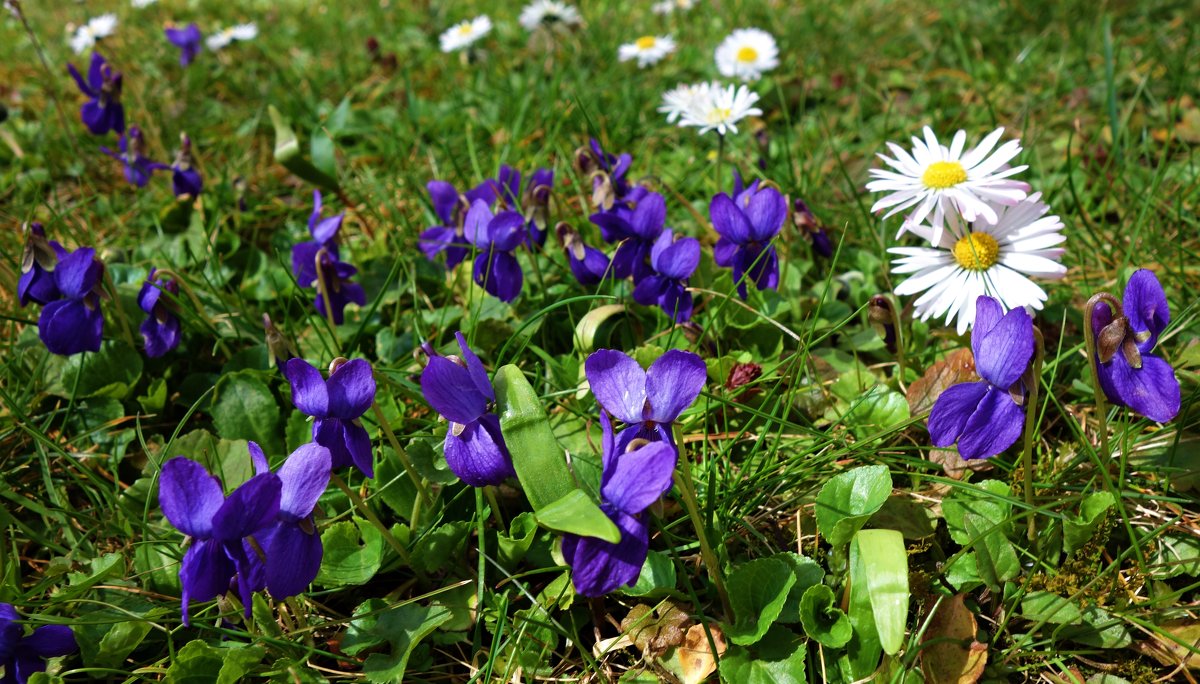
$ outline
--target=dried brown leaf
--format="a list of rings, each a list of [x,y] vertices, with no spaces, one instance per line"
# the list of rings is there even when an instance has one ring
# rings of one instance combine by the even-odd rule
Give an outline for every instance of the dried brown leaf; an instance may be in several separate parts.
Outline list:
[[[689,628],[677,652],[681,671],[683,684],[700,684],[716,671],[717,664],[703,624],[695,624]],[[715,624],[708,627],[713,643],[717,648],[717,658],[725,653],[726,643],[722,632]]]
[[[954,352],[941,361],[935,363],[928,368],[923,376],[909,386],[906,395],[911,414],[915,416],[931,409],[938,396],[947,388],[957,383],[977,380],[972,352],[968,347]]]
[[[927,684],[973,684],[979,680],[984,671],[988,656],[987,646],[975,640],[977,624],[974,616],[964,603],[964,595],[958,595],[939,604],[922,639],[921,664]]]

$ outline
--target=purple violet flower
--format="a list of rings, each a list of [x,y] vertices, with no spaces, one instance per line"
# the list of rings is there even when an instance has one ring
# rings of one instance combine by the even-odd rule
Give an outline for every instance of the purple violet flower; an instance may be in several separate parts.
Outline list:
[[[111,131],[121,134],[125,133],[125,121],[124,110],[120,100],[122,81],[122,74],[114,70],[98,52],[93,52],[86,81],[73,64],[68,64],[68,70],[82,92],[91,99],[81,107],[81,118],[92,134],[104,135]]]
[[[190,65],[202,49],[202,34],[196,23],[191,23],[183,28],[177,28],[173,26],[166,27],[164,31],[167,40],[180,49],[180,65],[186,67]]]
[[[190,624],[189,606],[192,601],[208,601],[226,593],[235,581],[247,618],[251,612],[252,594],[265,586],[265,567],[253,544],[248,541],[273,523],[280,511],[281,484],[278,476],[268,473],[254,476],[225,497],[221,483],[199,463],[180,455],[163,464],[159,486],[159,499],[164,516],[179,530],[193,540],[183,559],[180,570],[184,625]]]
[[[526,241],[525,220],[520,213],[513,211],[502,211],[495,215],[483,200],[475,200],[465,218],[463,232],[468,241],[476,247],[479,252],[474,261],[473,276],[476,283],[484,287],[487,292],[506,302],[511,302],[519,295],[523,282],[523,274],[519,263],[512,252]]]
[[[967,460],[991,457],[1002,452],[1016,442],[1023,432],[1025,385],[1022,379],[1033,357],[1035,344],[1032,320],[1024,308],[1016,308],[1005,314],[998,300],[981,295],[976,301],[976,317],[971,336],[971,344],[976,370],[982,381],[959,383],[948,388],[937,398],[929,417],[928,428],[933,446],[946,447],[957,442],[959,454]]]
[[[361,286],[349,280],[358,272],[355,267],[340,260],[336,236],[342,224],[344,213],[321,219],[322,199],[319,191],[314,191],[314,208],[309,218],[308,227],[314,240],[295,244],[292,251],[292,268],[298,284],[303,288],[317,287],[319,291],[314,303],[319,315],[326,316],[326,305],[332,306],[332,320],[339,325],[344,321],[344,307],[352,302],[361,306],[366,302],[365,292]],[[320,291],[320,281],[323,277],[325,291]],[[321,268],[318,272],[318,259]]]
[[[433,261],[439,252],[446,252],[446,269],[451,270],[470,253],[471,245],[463,233],[463,220],[470,207],[477,201],[482,201],[489,205],[497,199],[498,191],[496,181],[489,179],[462,195],[449,182],[437,180],[430,181],[427,186],[435,213],[442,224],[428,228],[419,236],[419,247],[428,260]]]
[[[609,272],[610,262],[608,256],[598,249],[590,246],[585,243],[580,235],[571,225],[561,221],[556,228],[559,240],[568,258],[570,270],[578,282],[584,286],[591,286],[599,284]]]
[[[181,322],[174,312],[172,303],[161,295],[165,292],[177,297],[179,290],[179,283],[174,279],[155,278],[156,269],[152,268],[138,295],[138,305],[148,316],[139,329],[144,341],[146,355],[151,358],[160,357],[177,347],[181,338]]]
[[[145,144],[143,135],[138,126],[130,126],[128,131],[122,135],[119,141],[119,153],[103,146],[99,149],[105,154],[123,163],[125,178],[132,184],[140,188],[145,186],[149,181],[154,171],[170,169],[167,165],[148,159],[145,155]]]
[[[1097,342],[1096,356],[1099,381],[1104,393],[1113,404],[1130,408],[1137,413],[1160,423],[1171,421],[1181,409],[1181,389],[1172,367],[1162,358],[1152,353],[1159,337],[1170,321],[1170,312],[1165,294],[1154,272],[1140,268],[1130,278],[1125,289],[1120,315],[1115,317],[1108,304],[1102,300],[1096,304],[1091,322]]]
[[[507,209],[520,210],[526,219],[527,243],[530,249],[544,245],[548,228],[549,202],[553,184],[553,170],[539,168],[531,174],[528,185],[523,194],[521,190],[521,173],[515,168],[502,164],[495,184],[499,189],[499,199],[505,203]]]
[[[303,593],[318,574],[323,554],[321,536],[317,533],[313,518],[313,512],[331,477],[332,459],[329,449],[313,442],[297,448],[274,473],[281,483],[278,516],[272,525],[255,536],[266,555],[265,579],[267,588],[273,597],[278,600]],[[270,473],[268,461],[260,446],[251,440],[248,446],[257,475]]]
[[[462,332],[455,334],[462,354],[460,358],[431,354],[420,380],[422,391],[427,403],[450,422],[444,445],[444,452],[448,466],[464,483],[476,487],[498,484],[516,474],[500,429],[499,418],[488,409],[495,400],[494,390],[481,361],[470,349]]]
[[[99,351],[103,332],[103,317],[99,305],[101,280],[104,272],[104,266],[95,256],[95,250],[91,248],[80,248],[62,257],[52,273],[55,285],[61,298],[46,304],[42,310],[38,322],[39,336],[48,350],[53,353],[66,356],[85,351]]]
[[[649,541],[648,526],[641,514],[671,488],[676,456],[674,448],[665,442],[627,444],[625,450],[621,450],[614,439],[612,425],[606,413],[601,411],[600,418],[603,434],[602,451],[601,508],[621,531],[621,542],[614,544],[595,538],[567,534],[563,536],[562,555],[572,569],[572,581],[579,595],[595,597],[636,582],[647,555]]]
[[[199,172],[194,168],[191,150],[191,140],[184,132],[181,136],[181,143],[174,162],[170,168],[173,172],[172,183],[173,192],[176,198],[187,199],[199,196],[203,188],[203,180]]]
[[[613,271],[616,278],[623,279],[632,276],[635,285],[654,273],[650,260],[651,252],[655,243],[663,232],[666,215],[666,200],[658,193],[646,191],[633,209],[619,207],[613,211],[595,213],[590,216],[590,221],[600,227],[607,242],[620,242],[612,258]]]
[[[351,360],[335,359],[328,379],[323,379],[320,371],[302,359],[294,358],[285,363],[284,372],[291,385],[293,403],[301,412],[315,418],[312,429],[312,438],[314,442],[330,450],[333,469],[354,465],[369,478],[373,477],[373,463],[370,437],[358,419],[373,405],[376,395],[376,384],[370,364],[362,359]]]
[[[793,222],[802,235],[809,238],[815,255],[829,259],[833,257],[835,248],[826,228],[818,223],[815,217],[805,202],[798,198],[793,201]]]
[[[690,319],[693,307],[693,297],[687,290],[687,281],[699,264],[701,248],[698,240],[690,237],[677,237],[669,230],[664,230],[652,248],[650,257],[654,273],[644,278],[633,290],[633,299],[642,305],[651,306],[656,304],[678,324]]]
[[[739,295],[744,300],[747,296],[747,281],[752,282],[758,290],[774,289],[778,286],[779,268],[777,253],[771,242],[780,230],[787,216],[787,202],[779,192],[772,188],[761,188],[756,180],[734,197],[721,193],[713,197],[710,206],[710,216],[714,228],[721,236],[714,248],[714,261],[720,266],[733,268],[733,276]]]
[[[617,453],[623,453],[633,439],[638,438],[654,442],[661,441],[674,445],[671,426],[678,416],[694,402],[705,385],[706,367],[702,359],[694,353],[678,350],[668,350],[645,370],[631,357],[621,351],[602,349],[591,354],[585,361],[585,372],[592,391],[598,402],[607,412],[624,422],[626,426],[617,437]]]
[[[69,655],[79,649],[72,629],[65,625],[43,625],[35,628],[27,637],[24,633],[23,621],[12,605],[7,603],[0,603],[0,666],[4,671],[3,684],[25,684],[34,673],[46,671],[45,659]]]
[[[605,152],[598,141],[592,137],[589,142],[589,147],[581,149],[576,155],[576,166],[583,175],[592,178],[593,188],[593,204],[601,211],[608,211],[627,202],[627,197],[633,189],[626,177],[633,158],[627,153],[616,155]]]
[[[62,297],[54,280],[53,271],[58,262],[67,255],[66,251],[57,241],[47,240],[41,223],[33,222],[26,228],[26,240],[22,256],[21,271],[18,281],[18,299],[20,306],[24,307],[30,302],[43,305]]]

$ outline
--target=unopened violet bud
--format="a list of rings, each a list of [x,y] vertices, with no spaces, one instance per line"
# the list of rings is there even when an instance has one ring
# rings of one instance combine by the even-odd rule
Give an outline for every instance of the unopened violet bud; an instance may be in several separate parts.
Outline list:
[[[263,313],[263,323],[265,331],[265,341],[268,349],[269,359],[269,366],[274,367],[285,363],[292,358],[297,358],[299,354],[295,346],[271,320],[268,314]]]
[[[871,324],[875,326],[884,340],[885,345],[888,351],[893,354],[897,352],[895,317],[895,311],[891,301],[886,296],[877,294],[870,298],[868,306],[868,317]]]

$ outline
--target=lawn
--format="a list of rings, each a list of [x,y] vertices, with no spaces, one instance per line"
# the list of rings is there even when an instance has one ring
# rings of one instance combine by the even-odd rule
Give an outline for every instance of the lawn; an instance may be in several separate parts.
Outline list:
[[[845,2],[582,0],[558,20],[530,24],[524,1],[7,2],[0,18],[0,311],[5,327],[0,396],[0,665],[6,681],[730,682],[1191,682],[1200,670],[1200,434],[1195,406],[1200,366],[1200,167],[1200,10],[1187,3]]]

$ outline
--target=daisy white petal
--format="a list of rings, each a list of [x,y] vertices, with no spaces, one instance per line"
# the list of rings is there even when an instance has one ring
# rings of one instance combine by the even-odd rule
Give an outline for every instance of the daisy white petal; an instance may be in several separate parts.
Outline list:
[[[558,0],[535,0],[524,7],[518,20],[522,27],[531,32],[540,26],[552,27],[557,26],[573,26],[582,23],[582,18],[578,10],[573,6]]]
[[[668,35],[662,36],[644,35],[633,42],[621,45],[618,50],[618,60],[623,62],[636,59],[640,68],[644,68],[660,61],[676,50],[676,44],[673,38]]]
[[[748,82],[758,80],[764,72],[772,70],[779,65],[777,44],[772,35],[760,29],[754,28],[735,29],[716,49],[714,55],[719,73],[728,78],[735,78]]]
[[[488,15],[480,15],[471,20],[461,22],[444,31],[439,38],[441,52],[448,53],[461,50],[476,42],[492,30],[492,23]]]

